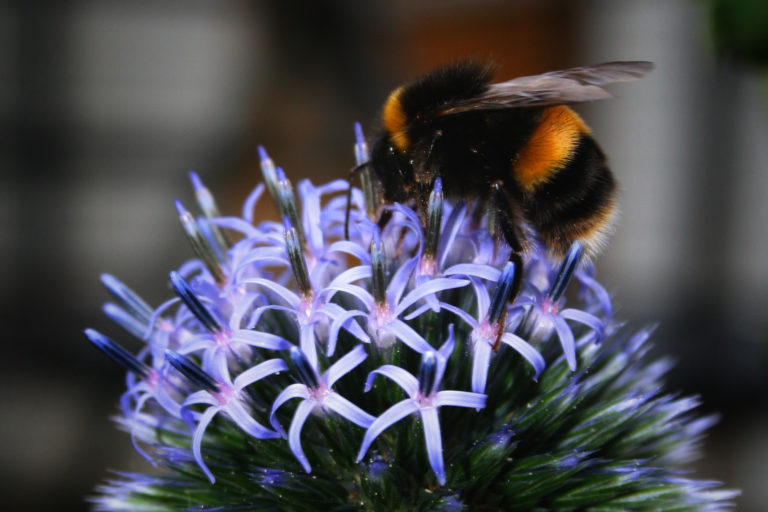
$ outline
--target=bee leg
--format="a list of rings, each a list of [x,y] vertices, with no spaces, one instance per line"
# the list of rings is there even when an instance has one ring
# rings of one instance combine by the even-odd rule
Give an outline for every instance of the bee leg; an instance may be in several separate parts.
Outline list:
[[[392,211],[387,209],[386,209],[382,211],[378,221],[378,225],[381,230],[383,230],[391,218],[392,216]]]
[[[490,209],[496,217],[499,233],[510,247],[512,251],[509,257],[509,261],[512,265],[511,276],[507,275],[504,283],[500,282],[498,286],[499,292],[506,297],[495,297],[495,301],[511,304],[518,296],[522,287],[523,263],[522,255],[523,247],[519,237],[517,225],[513,217],[508,198],[502,187],[502,183],[496,182],[491,185],[491,205]],[[497,338],[493,346],[494,352],[499,347],[506,323],[507,307],[499,305],[502,309],[496,313]],[[505,271],[501,277],[504,278],[508,267],[505,267]]]
[[[352,182],[356,175],[369,165],[369,162],[365,162],[358,165],[351,169],[348,174],[348,183],[347,198],[345,214],[344,232],[345,240],[349,240],[349,225],[351,210],[351,206]]]

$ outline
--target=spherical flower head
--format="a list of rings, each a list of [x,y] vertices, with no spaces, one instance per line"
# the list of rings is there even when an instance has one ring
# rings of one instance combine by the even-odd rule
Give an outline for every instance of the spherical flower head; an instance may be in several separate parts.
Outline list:
[[[442,180],[436,179],[423,218],[409,204],[383,204],[366,163],[368,147],[358,124],[354,149],[363,191],[341,180],[318,186],[305,179],[295,185],[262,147],[258,149],[264,181],[247,198],[239,216],[224,216],[197,173],[190,174],[200,216],[176,201],[177,213],[195,256],[168,275],[175,296],[154,308],[117,279],[106,274],[101,278],[115,300],[103,309],[119,328],[118,334],[142,344],[138,351],[88,328],[87,339],[126,370],[126,390],[121,399],[118,423],[129,432],[136,448],[158,468],[151,476],[127,473],[99,488],[93,501],[95,510],[313,510],[324,507],[366,510],[417,510],[638,509],[644,495],[659,509],[712,510],[728,508],[736,493],[680,474],[680,465],[696,453],[697,442],[712,419],[694,417],[697,401],[663,394],[661,380],[668,364],[645,362],[650,329],[633,334],[613,319],[612,301],[575,244],[564,259],[552,260],[535,243],[521,266],[469,204],[444,195]],[[258,221],[252,212],[267,190],[272,197],[281,221]]]

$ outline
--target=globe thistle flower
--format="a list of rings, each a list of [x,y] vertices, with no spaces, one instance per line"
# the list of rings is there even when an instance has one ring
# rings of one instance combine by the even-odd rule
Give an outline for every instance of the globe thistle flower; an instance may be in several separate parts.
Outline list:
[[[119,473],[97,489],[91,500],[94,510],[429,510],[727,510],[738,493],[683,473],[713,417],[696,418],[698,400],[664,393],[663,380],[669,362],[647,360],[651,328],[634,332],[614,319],[612,300],[576,243],[562,261],[552,261],[541,248],[533,247],[521,269],[509,261],[509,249],[491,235],[466,203],[446,200],[438,179],[429,200],[425,225],[407,204],[383,205],[392,216],[382,229],[375,223],[381,209],[374,181],[363,172],[363,189],[351,188],[341,179],[321,186],[302,179],[296,188],[263,148],[259,148],[264,183],[253,189],[237,218],[224,216],[196,173],[190,174],[200,213],[198,217],[176,200],[178,216],[196,257],[169,274],[176,296],[153,308],[117,279],[105,274],[101,279],[114,298],[103,310],[118,326],[113,339],[87,328],[86,337],[127,371],[117,423],[129,433],[136,449],[158,468],[150,474]],[[252,213],[267,189],[282,220],[258,221]],[[362,130],[356,125],[355,156],[358,166],[368,158]],[[135,354],[122,347],[121,338],[134,337],[144,345]],[[509,297],[514,281],[523,276],[521,296]]]

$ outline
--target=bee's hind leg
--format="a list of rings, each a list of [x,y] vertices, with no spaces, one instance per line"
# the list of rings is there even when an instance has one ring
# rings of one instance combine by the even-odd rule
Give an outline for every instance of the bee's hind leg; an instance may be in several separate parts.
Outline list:
[[[495,217],[495,229],[498,230],[497,236],[500,235],[512,250],[509,260],[514,266],[514,276],[507,297],[507,302],[513,302],[520,292],[522,285],[523,265],[522,254],[524,249],[519,232],[518,224],[515,219],[507,196],[502,187],[502,183],[497,181],[491,185],[490,202],[490,207],[488,211]]]
[[[503,237],[511,249],[509,260],[502,271],[500,278],[493,292],[488,314],[488,322],[496,327],[497,335],[493,348],[494,352],[499,348],[502,336],[505,330],[508,307],[518,296],[522,288],[523,262],[522,256],[523,248],[518,232],[518,228],[506,194],[500,182],[496,182],[491,185],[489,212],[494,216],[496,235]]]

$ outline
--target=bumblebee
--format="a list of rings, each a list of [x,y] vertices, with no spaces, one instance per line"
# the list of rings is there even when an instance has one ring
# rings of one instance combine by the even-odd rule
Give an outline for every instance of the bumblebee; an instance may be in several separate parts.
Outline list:
[[[555,256],[563,256],[574,241],[581,241],[588,256],[597,252],[610,228],[616,207],[616,184],[602,151],[592,136],[590,129],[567,104],[610,98],[601,85],[638,79],[653,68],[651,62],[633,61],[604,63],[492,83],[490,69],[471,62],[460,62],[441,67],[392,92],[382,108],[380,132],[373,142],[368,166],[379,185],[384,203],[400,202],[414,205],[425,224],[428,199],[436,177],[441,177],[445,197],[469,201],[493,218],[494,235],[505,240],[512,250],[511,258],[522,267],[522,255],[531,246],[529,227],[543,245]],[[385,210],[378,222],[385,225],[389,215]]]

